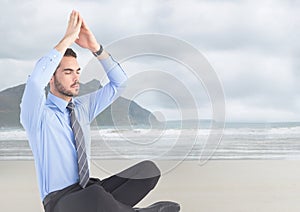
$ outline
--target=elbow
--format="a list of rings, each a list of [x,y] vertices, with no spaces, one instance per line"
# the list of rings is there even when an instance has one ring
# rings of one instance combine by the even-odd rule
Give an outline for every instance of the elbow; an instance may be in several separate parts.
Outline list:
[[[118,79],[119,80],[112,81],[112,83],[114,86],[115,87],[118,89],[119,88],[123,88],[127,87],[128,78],[126,74],[124,73],[123,77]]]
[[[123,93],[127,86],[127,81],[123,81],[123,82],[119,84],[116,86],[115,87],[118,94],[119,94]]]

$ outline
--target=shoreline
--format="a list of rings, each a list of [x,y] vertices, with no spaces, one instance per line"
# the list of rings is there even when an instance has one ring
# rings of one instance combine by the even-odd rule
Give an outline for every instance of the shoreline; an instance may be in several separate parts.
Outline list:
[[[155,161],[162,171],[162,176],[156,188],[143,200],[137,205],[140,207],[146,206],[160,200],[172,200],[180,203],[183,212],[197,212],[201,211],[216,212],[248,212],[259,211],[263,212],[286,211],[292,212],[300,211],[300,205],[299,201],[300,191],[300,160],[211,160],[202,166],[196,161],[184,161],[179,164],[174,166],[174,161]],[[38,191],[37,182],[34,165],[34,161],[30,160],[22,161],[10,161],[0,161],[0,166],[1,172],[0,177],[1,191],[0,195],[1,201],[0,211],[28,211],[37,212],[43,210]],[[137,162],[132,160],[98,160],[91,164],[91,170],[92,176],[96,176],[100,178],[104,178],[116,173]]]

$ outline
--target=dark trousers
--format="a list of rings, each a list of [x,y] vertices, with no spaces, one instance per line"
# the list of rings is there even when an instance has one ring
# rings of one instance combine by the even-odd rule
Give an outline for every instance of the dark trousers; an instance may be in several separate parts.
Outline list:
[[[117,174],[103,180],[95,178],[90,178],[88,185],[83,190],[77,183],[58,191],[53,192],[46,196],[43,202],[44,206],[45,212],[120,212],[118,211],[127,212],[133,212],[133,207],[147,195],[156,185],[160,177],[160,171],[154,163],[150,161],[143,161]]]

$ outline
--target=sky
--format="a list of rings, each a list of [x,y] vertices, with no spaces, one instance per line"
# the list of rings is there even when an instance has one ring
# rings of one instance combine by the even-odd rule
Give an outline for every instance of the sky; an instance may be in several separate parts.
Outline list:
[[[170,36],[184,42],[198,50],[213,68],[223,89],[225,100],[226,121],[261,122],[277,122],[300,121],[300,85],[299,58],[300,54],[299,23],[300,2],[295,0],[188,0],[184,1],[170,0],[133,0],[123,1],[119,0],[101,1],[92,0],[82,1],[54,0],[50,1],[32,0],[25,1],[17,0],[1,0],[0,5],[0,15],[1,42],[0,55],[0,91],[25,82],[27,77],[31,72],[37,60],[53,48],[64,35],[65,30],[70,12],[74,9],[79,11],[99,41],[106,47],[121,39],[151,33]],[[181,118],[183,113],[186,119],[193,118],[195,106],[198,113],[198,118],[211,118],[213,113],[211,104],[212,98],[207,91],[205,83],[197,78],[193,80],[188,69],[178,62],[165,58],[157,56],[143,56],[125,61],[121,64],[129,75],[129,82],[133,82],[131,86],[138,89],[141,84],[146,83],[150,89],[131,93],[131,97],[144,107],[152,111],[165,120]],[[92,56],[87,50],[74,46],[79,56],[79,61],[82,67],[87,67],[91,64]],[[165,80],[161,73],[168,73],[173,81]],[[173,53],[182,50],[175,48],[169,50]],[[157,79],[150,82],[146,79],[152,79],[157,73]],[[185,94],[179,84],[186,88]],[[148,46],[143,44],[146,52]],[[179,104],[177,100],[184,102]],[[186,113],[182,111],[193,111]]]

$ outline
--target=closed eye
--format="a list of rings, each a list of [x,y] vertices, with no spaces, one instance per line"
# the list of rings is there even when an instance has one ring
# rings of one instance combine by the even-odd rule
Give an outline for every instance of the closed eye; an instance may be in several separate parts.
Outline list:
[[[62,71],[67,75],[71,74],[72,72],[76,72],[76,74],[80,75],[81,73],[81,69],[79,68],[76,70],[74,70],[70,68],[67,68]]]

